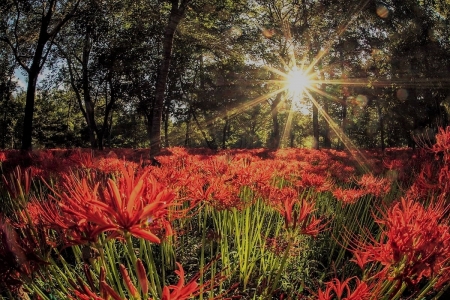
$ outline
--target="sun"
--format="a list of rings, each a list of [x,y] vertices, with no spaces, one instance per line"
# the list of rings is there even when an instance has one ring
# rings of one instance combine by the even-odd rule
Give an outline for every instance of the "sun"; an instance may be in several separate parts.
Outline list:
[[[297,69],[293,69],[287,74],[286,87],[289,93],[295,95],[301,95],[305,90],[306,89],[310,88],[311,84],[311,81],[309,76],[302,70]]]

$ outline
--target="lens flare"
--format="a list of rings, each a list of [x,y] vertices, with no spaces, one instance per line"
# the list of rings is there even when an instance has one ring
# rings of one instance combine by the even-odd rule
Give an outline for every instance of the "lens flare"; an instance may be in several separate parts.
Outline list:
[[[287,80],[287,88],[289,92],[295,95],[298,95],[303,93],[305,89],[309,88],[311,84],[310,79],[307,75],[303,70],[299,70],[295,69],[288,73]]]

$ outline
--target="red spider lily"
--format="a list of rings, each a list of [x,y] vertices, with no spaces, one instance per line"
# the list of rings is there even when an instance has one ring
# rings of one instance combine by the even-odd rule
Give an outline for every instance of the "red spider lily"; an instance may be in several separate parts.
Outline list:
[[[24,282],[29,281],[39,270],[42,266],[48,263],[41,258],[46,255],[40,253],[48,249],[41,249],[39,240],[46,240],[45,233],[40,231],[31,233],[31,229],[18,231],[12,227],[9,221],[0,214],[0,282],[8,289],[14,293],[18,292]]]
[[[174,272],[179,276],[179,280],[176,285],[164,286],[162,291],[161,300],[180,300],[189,299],[198,296],[203,288],[203,292],[207,291],[210,287],[211,282],[204,283],[203,285],[200,285],[196,282],[199,277],[199,273],[195,276],[187,283],[185,283],[185,274],[181,264],[177,263],[178,269]],[[77,277],[77,283],[71,281],[70,283],[73,288],[73,292],[76,297],[69,296],[69,298],[85,300],[92,299],[96,300],[113,298],[114,299],[123,299],[118,295],[120,294],[105,282],[106,274],[105,270],[102,266],[99,282],[99,292],[101,296],[98,296],[96,292],[93,291],[94,287],[92,283],[88,285],[79,277]],[[136,263],[136,267],[135,269],[141,292],[145,299],[149,291],[147,275],[142,262],[139,258]],[[120,265],[120,271],[126,287],[131,296],[139,299],[140,297],[139,293],[136,287],[133,283],[126,269],[123,265]],[[219,276],[213,280],[216,281],[214,282],[223,280],[223,276]],[[89,280],[90,273],[85,270],[86,276]]]
[[[448,179],[450,176],[450,170],[449,168],[450,164],[445,164],[442,166],[425,162],[419,175],[416,179],[414,183],[408,191],[407,194],[409,197],[414,198],[426,197],[430,195],[434,195],[441,198],[446,198],[450,191],[450,183]]]
[[[285,226],[287,230],[292,232],[297,231],[302,234],[313,236],[317,236],[321,230],[326,226],[323,224],[322,219],[318,218],[311,213],[314,211],[314,204],[310,203],[303,199],[300,201],[296,198],[284,198],[284,204],[280,211],[283,215],[285,220]]]
[[[355,250],[353,253],[355,258],[350,260],[351,261],[355,262],[361,269],[364,269],[364,267],[370,260],[370,253],[362,251]]]
[[[207,202],[219,210],[235,208],[239,208],[241,204],[241,201],[239,197],[239,187],[235,185],[231,181],[227,181],[223,178],[214,177],[209,179],[199,176],[193,176],[187,188],[188,195],[186,196],[192,201],[191,206],[192,206],[199,202]]]
[[[73,177],[66,177],[65,187],[68,191],[58,196],[61,210],[76,220],[78,225],[88,222],[98,225],[97,231],[92,233],[94,236],[105,231],[115,231],[120,234],[124,234],[128,232],[137,237],[143,238],[155,243],[160,243],[160,239],[153,233],[165,227],[167,233],[171,233],[171,226],[165,218],[168,213],[168,208],[173,204],[174,194],[157,183],[155,179],[146,172],[136,179],[132,168],[122,168],[122,177],[116,182],[109,179],[105,188],[99,191],[101,187],[99,182],[94,187],[90,187],[84,178],[80,183]]]
[[[198,274],[192,278],[189,282],[185,284],[184,271],[181,265],[177,262],[178,269],[174,272],[179,276],[179,280],[176,285],[164,286],[162,293],[161,300],[181,300],[190,299],[198,296],[202,292],[206,292],[211,286],[211,282],[207,282],[202,285],[200,285],[196,282],[200,274]],[[224,280],[223,276],[217,276],[214,279],[215,282]],[[208,264],[207,268],[210,266]]]
[[[2,176],[3,183],[9,194],[12,199],[16,199],[20,197],[25,197],[29,196],[32,179],[32,168],[27,168],[23,171],[20,166],[17,166],[14,171],[10,175],[10,181],[3,175]]]
[[[425,208],[418,203],[407,199],[403,199],[391,208],[382,218],[376,221],[384,227],[379,241],[374,241],[372,245],[361,245],[357,253],[363,266],[365,262],[374,261],[379,262],[384,266],[378,277],[385,277],[390,280],[398,280],[414,286],[424,278],[428,278],[439,273],[447,264],[450,257],[450,227],[441,221],[447,210],[441,205],[435,204]]]
[[[445,268],[447,269],[443,269],[441,274],[440,274],[436,283],[433,288],[434,288],[435,291],[439,291],[444,287],[449,284],[450,280],[450,268]]]
[[[1,151],[0,152],[0,163],[4,161],[6,161],[7,157],[5,152]]]
[[[332,193],[334,197],[339,200],[346,204],[352,204],[357,202],[360,198],[366,194],[366,192],[362,190],[356,189],[349,189],[335,188]]]
[[[185,285],[184,271],[180,263],[176,263],[179,269],[174,272],[179,276],[179,280],[177,285],[165,286],[162,293],[162,300],[179,300],[188,299],[194,296],[199,293],[200,287],[197,283],[195,277],[189,282]]]
[[[186,198],[190,200],[192,204],[193,203],[197,204],[196,203],[204,201],[208,201],[212,200],[212,194],[216,188],[216,184],[214,183],[214,179],[209,179],[204,176],[198,175],[200,174],[196,174],[185,180],[186,184],[187,183],[185,188],[186,194]]]
[[[217,181],[213,182],[214,190],[212,193],[212,199],[211,203],[215,208],[219,210],[235,208],[240,209],[244,203],[241,200],[239,196],[239,187],[231,182],[226,182],[222,179],[221,181]]]
[[[359,180],[358,183],[366,193],[371,194],[377,197],[382,197],[389,193],[391,184],[389,180],[387,179],[381,178],[377,178],[372,175],[368,174],[364,174]]]
[[[137,276],[140,286],[142,292],[145,296],[148,292],[148,288],[149,289],[148,285],[148,281],[146,272],[143,264],[141,260],[139,258],[136,263],[136,268]]]
[[[164,286],[162,291],[161,300],[180,300],[189,299],[198,296],[203,287],[209,287],[209,282],[202,285],[197,284],[198,275],[193,278],[187,283],[185,283],[185,275],[181,264],[177,263],[178,269],[174,272],[179,276],[179,280],[176,285]],[[101,296],[94,292],[92,284],[87,284],[77,275],[77,283],[69,280],[72,287],[75,297],[69,295],[69,298],[74,299],[88,300],[92,299],[97,300],[109,299],[111,297],[114,299],[124,299],[119,296],[119,293],[106,283],[105,278],[106,273],[105,273],[103,268],[99,280],[99,292]],[[136,272],[142,294],[145,298],[148,293],[148,282],[146,273],[142,263],[138,258],[136,266]],[[131,280],[128,272],[123,265],[120,265],[120,272],[123,277],[127,289],[134,298],[140,298],[139,292]]]
[[[269,205],[280,211],[284,208],[284,201],[287,199],[298,199],[298,191],[291,187],[283,187],[281,188],[268,184],[258,189],[259,196],[265,199]]]
[[[341,282],[339,279],[335,278],[330,281],[326,283],[326,288],[324,292],[319,288],[318,295],[318,300],[329,300],[333,299],[344,300],[358,300],[371,299],[375,296],[371,292],[369,287],[366,283],[361,281],[357,277],[352,277]],[[356,282],[355,287],[352,292],[349,286],[349,282],[354,278]]]
[[[450,126],[448,126],[444,129],[440,128],[438,133],[436,136],[436,141],[431,150],[436,153],[443,153],[445,158],[443,159],[448,160],[449,156],[450,144]]]
[[[84,283],[82,279],[77,275],[77,283],[73,282],[70,278],[68,280],[73,289],[73,293],[75,294],[75,298],[71,295],[67,295],[69,299],[73,299],[74,300],[78,299],[83,300],[103,300],[111,298],[115,300],[124,300],[120,296],[118,292],[114,290],[111,286],[107,284],[104,278],[99,278],[99,284],[100,296],[93,292],[91,287]]]
[[[87,222],[85,218],[76,218],[71,214],[64,213],[57,202],[51,199],[42,201],[33,198],[27,205],[27,211],[33,224],[54,230],[59,233],[59,242],[66,247],[69,246],[93,243],[96,243],[98,238],[98,233],[102,231],[102,226],[92,222]]]
[[[118,157],[113,157],[116,155],[114,154],[108,154],[108,157],[104,158],[100,158],[95,164],[97,168],[101,171],[105,173],[111,173],[122,172],[124,168],[124,165],[125,161],[117,158]],[[128,168],[132,168],[134,170],[138,168],[138,167],[137,163],[126,161],[127,166]],[[114,152],[109,152],[112,153]]]
[[[95,162],[94,157],[94,153],[92,150],[89,152],[82,152],[82,151],[78,149],[77,151],[72,151],[68,153],[69,155],[68,160],[74,164],[76,166],[81,166],[82,168],[89,169],[94,168]]]
[[[296,186],[303,188],[307,188],[312,187],[319,191],[323,192],[324,191],[330,190],[331,185],[330,184],[327,180],[326,176],[310,173],[302,172],[301,176],[301,180],[299,180],[296,184]]]
[[[425,197],[429,194],[438,191],[440,187],[439,183],[437,181],[436,175],[439,171],[436,166],[429,162],[424,162],[421,167],[420,172],[415,181],[408,191],[408,196],[413,197]]]

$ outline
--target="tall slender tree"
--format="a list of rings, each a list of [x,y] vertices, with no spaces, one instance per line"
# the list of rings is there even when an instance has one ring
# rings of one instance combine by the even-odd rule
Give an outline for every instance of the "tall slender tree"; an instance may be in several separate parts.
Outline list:
[[[5,0],[1,7],[0,39],[9,45],[13,52],[17,62],[28,75],[27,93],[24,118],[23,123],[22,150],[31,150],[32,146],[33,116],[35,103],[36,87],[39,75],[53,47],[53,42],[63,26],[74,16],[81,0],[64,1],[52,0],[41,1],[31,0],[26,1],[12,0]]]
[[[171,6],[170,13],[168,17],[168,22],[164,30],[164,36],[162,42],[162,57],[158,69],[154,98],[151,104],[150,114],[147,115],[149,129],[150,147],[150,157],[153,158],[161,152],[161,128],[164,100],[168,74],[169,74],[169,69],[172,57],[172,51],[174,39],[174,36],[178,26],[184,17],[186,9],[192,0],[171,0]]]

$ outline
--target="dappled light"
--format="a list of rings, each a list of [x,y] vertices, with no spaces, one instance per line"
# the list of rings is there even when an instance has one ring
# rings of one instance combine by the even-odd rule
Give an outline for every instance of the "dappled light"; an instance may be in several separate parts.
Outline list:
[[[301,299],[312,300],[352,299],[357,300],[450,299],[450,18],[450,1],[290,0],[206,0],[146,1],[112,0],[105,1],[59,0],[25,1],[3,0],[0,10],[0,299],[73,300]]]

